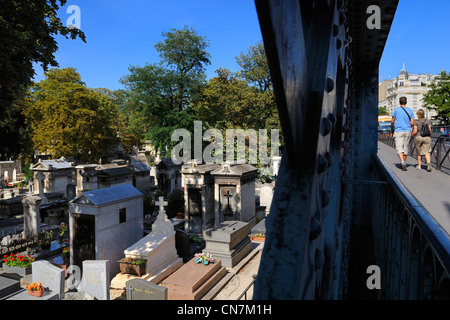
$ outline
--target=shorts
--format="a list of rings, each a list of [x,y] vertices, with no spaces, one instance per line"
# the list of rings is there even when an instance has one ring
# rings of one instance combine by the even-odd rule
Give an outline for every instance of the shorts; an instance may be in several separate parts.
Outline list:
[[[397,154],[403,153],[404,155],[408,155],[409,153],[409,145],[411,138],[411,132],[409,131],[405,131],[401,132],[396,132],[394,133],[396,149],[397,150]]]
[[[419,156],[423,156],[431,153],[431,137],[423,137],[419,135],[416,138],[415,143],[417,151],[417,153]]]

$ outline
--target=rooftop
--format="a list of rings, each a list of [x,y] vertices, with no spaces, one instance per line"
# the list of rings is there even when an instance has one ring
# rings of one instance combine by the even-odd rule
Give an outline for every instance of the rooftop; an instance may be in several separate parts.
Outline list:
[[[128,184],[108,188],[92,190],[93,191],[86,191],[82,193],[70,202],[76,204],[82,204],[89,205],[100,206],[119,201],[122,201],[141,196],[144,195],[132,185]]]

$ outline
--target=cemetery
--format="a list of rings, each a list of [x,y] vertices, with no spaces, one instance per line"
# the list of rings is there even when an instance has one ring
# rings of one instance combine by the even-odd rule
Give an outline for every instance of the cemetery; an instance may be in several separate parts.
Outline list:
[[[264,220],[269,211],[274,186],[256,182],[256,167],[244,164],[197,164],[196,160],[176,166],[171,159],[150,157],[148,144],[145,149],[135,149],[132,155],[113,160],[108,163],[90,164],[68,162],[65,158],[42,160],[31,166],[33,177],[26,186],[22,181],[18,187],[2,189],[0,204],[1,259],[0,264],[0,300],[199,300],[226,299],[230,287],[237,283],[242,269],[252,261],[258,261],[264,243],[252,240],[256,233],[261,234],[265,232]],[[15,161],[3,164],[4,177],[15,181],[24,175],[14,167]],[[170,202],[175,193],[179,194],[177,206]],[[150,203],[144,206],[144,197]]]

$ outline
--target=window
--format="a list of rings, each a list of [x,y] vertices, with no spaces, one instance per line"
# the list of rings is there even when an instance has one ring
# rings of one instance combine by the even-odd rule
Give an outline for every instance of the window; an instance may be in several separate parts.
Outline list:
[[[120,209],[119,212],[119,222],[120,224],[126,222],[126,208],[122,208],[124,209]]]

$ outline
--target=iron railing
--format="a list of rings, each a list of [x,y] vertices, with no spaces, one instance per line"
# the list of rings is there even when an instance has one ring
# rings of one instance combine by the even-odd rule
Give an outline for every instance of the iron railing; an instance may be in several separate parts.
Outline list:
[[[433,137],[433,139],[437,139],[432,143],[431,160],[432,166],[436,169],[445,173],[450,174],[450,137],[448,136],[441,135]],[[395,148],[395,140],[392,134],[383,134],[379,133],[379,141],[388,145]],[[408,154],[417,160],[417,150],[415,146],[415,138],[412,138],[410,142],[410,154]],[[424,158],[422,163],[426,163]]]
[[[394,300],[429,300],[450,299],[450,238],[446,231],[441,227],[401,182],[387,165],[376,155],[375,178],[379,181],[387,181],[388,184],[375,187],[373,193],[375,207],[373,211],[372,222],[376,261],[382,272],[382,285],[379,294],[379,299]]]
[[[237,301],[240,301],[243,297],[245,301],[246,299],[247,301],[247,294],[249,290],[253,287],[256,281],[257,275],[252,275],[253,279],[252,281],[247,287],[244,291],[237,299]]]

